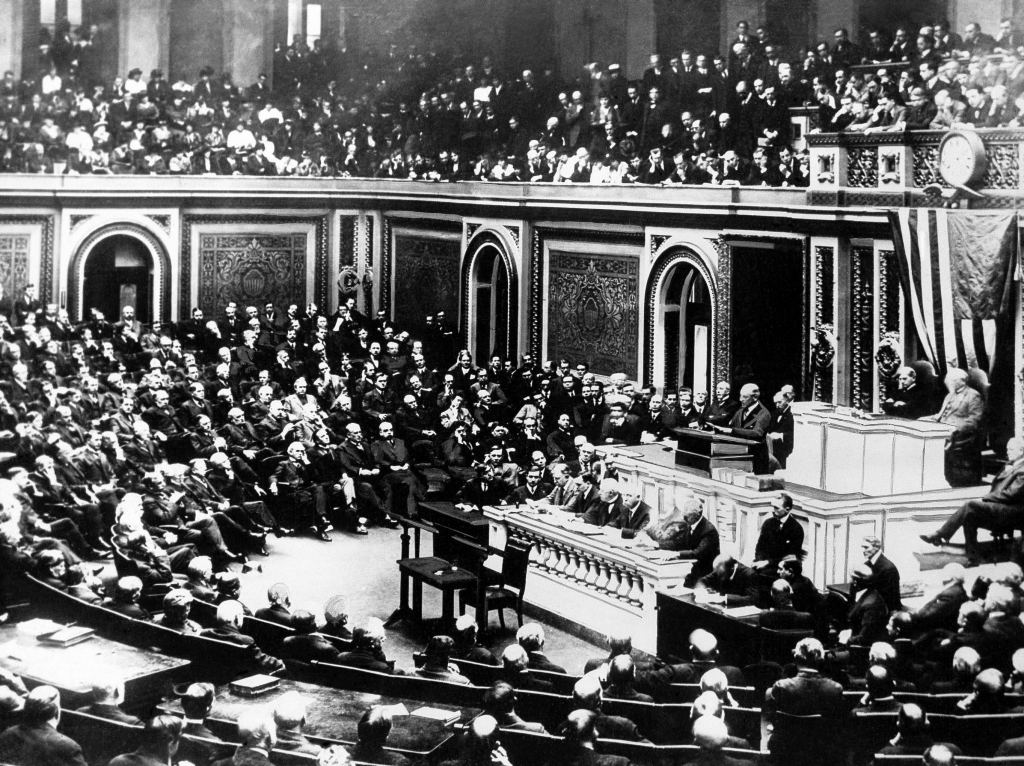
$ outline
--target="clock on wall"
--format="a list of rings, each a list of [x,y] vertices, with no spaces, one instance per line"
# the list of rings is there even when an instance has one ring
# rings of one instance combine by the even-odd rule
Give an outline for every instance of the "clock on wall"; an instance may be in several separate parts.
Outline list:
[[[987,160],[984,143],[979,135],[971,130],[957,129],[949,131],[943,138],[938,149],[938,170],[943,180],[950,185],[956,187],[969,187],[981,180],[987,168]]]

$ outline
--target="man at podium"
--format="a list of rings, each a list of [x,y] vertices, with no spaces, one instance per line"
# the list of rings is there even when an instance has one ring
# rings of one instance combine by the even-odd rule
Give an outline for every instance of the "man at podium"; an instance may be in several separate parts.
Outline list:
[[[754,474],[765,474],[769,472],[769,455],[767,443],[767,434],[771,421],[771,414],[759,401],[759,389],[756,384],[748,383],[743,386],[740,393],[740,409],[733,415],[729,426],[711,425],[717,433],[727,434],[757,442],[756,446],[752,448],[753,470]]]

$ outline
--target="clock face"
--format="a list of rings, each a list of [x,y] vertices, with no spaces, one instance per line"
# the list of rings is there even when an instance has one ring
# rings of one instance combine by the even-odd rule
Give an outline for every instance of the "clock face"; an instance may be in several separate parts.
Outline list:
[[[949,133],[940,145],[939,156],[939,173],[946,182],[954,186],[961,186],[968,185],[977,175],[979,168],[979,148],[969,135],[961,133]],[[984,157],[984,149],[982,145],[980,156]]]

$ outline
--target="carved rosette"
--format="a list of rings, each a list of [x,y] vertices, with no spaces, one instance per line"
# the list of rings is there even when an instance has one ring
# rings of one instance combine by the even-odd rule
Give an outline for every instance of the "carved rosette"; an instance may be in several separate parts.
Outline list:
[[[529,323],[530,353],[535,360],[540,359],[542,354],[541,313],[543,309],[542,281],[543,257],[543,250],[540,230],[534,227],[532,239],[530,257],[530,314],[528,318]]]
[[[381,276],[379,290],[379,310],[384,310],[390,317],[391,289],[391,266],[393,257],[392,250],[392,221],[385,215],[383,222],[383,241],[382,256],[380,266]]]

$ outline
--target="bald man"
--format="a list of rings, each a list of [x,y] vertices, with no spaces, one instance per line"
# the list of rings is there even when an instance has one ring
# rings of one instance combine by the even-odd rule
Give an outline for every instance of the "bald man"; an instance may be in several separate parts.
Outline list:
[[[758,442],[752,452],[754,474],[766,474],[770,471],[767,435],[771,422],[771,414],[759,400],[760,392],[757,384],[749,383],[743,386],[740,392],[740,408],[733,416],[728,426],[713,425],[714,431]]]

